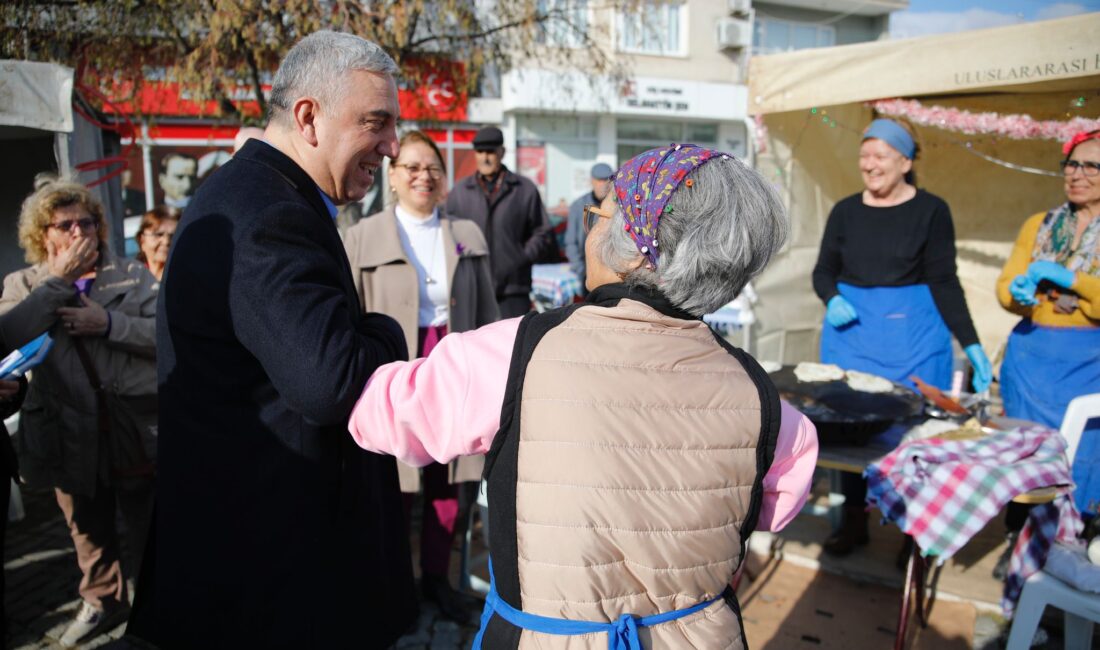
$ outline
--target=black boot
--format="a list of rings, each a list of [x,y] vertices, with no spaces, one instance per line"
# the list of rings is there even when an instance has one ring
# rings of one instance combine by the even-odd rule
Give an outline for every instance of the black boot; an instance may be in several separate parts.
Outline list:
[[[844,504],[842,512],[842,519],[840,527],[833,532],[823,543],[823,548],[826,553],[839,557],[848,555],[858,546],[866,545],[869,541],[868,526],[868,515],[862,505],[852,505]]]
[[[454,590],[446,577],[424,574],[421,579],[421,592],[424,599],[434,603],[439,608],[441,615],[445,618],[458,623],[468,623],[470,619],[471,606],[474,602],[472,598]]]

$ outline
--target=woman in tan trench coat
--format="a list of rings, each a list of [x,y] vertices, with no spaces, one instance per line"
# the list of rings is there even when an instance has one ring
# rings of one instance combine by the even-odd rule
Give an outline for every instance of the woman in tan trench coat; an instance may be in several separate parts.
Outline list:
[[[362,306],[366,311],[384,313],[396,319],[404,331],[409,350],[425,357],[445,333],[471,330],[499,319],[489,271],[488,247],[478,226],[472,221],[444,217],[439,207],[446,194],[446,170],[438,148],[424,133],[412,130],[401,138],[399,157],[389,166],[389,185],[396,202],[384,211],[362,220],[346,232],[345,244]],[[450,465],[432,464],[420,470],[399,464],[401,488],[406,498],[406,511],[411,510],[412,497],[423,486],[425,502],[420,550],[422,596],[436,603],[447,618],[465,621],[468,615],[462,599],[451,588],[447,577],[458,508],[458,483],[480,481],[483,458],[467,456]]]
[[[71,532],[83,576],[79,588],[83,603],[59,642],[67,647],[124,621],[129,610],[126,582],[120,562],[120,536],[116,527],[116,508],[125,516],[131,560],[126,572],[135,576],[151,510],[156,421],[155,313],[156,281],[142,263],[114,256],[106,247],[107,227],[102,206],[83,185],[56,179],[44,184],[24,201],[19,226],[20,243],[31,266],[6,276],[0,304],[0,314],[12,312],[15,322],[4,331],[12,347],[20,346],[49,330],[55,343],[44,362],[34,369],[22,411],[17,442],[22,476],[32,485],[53,487]]]

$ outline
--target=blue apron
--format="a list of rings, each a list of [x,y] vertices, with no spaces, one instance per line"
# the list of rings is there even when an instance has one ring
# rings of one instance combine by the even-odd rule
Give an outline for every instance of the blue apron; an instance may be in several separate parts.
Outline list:
[[[489,622],[494,613],[513,625],[520,628],[546,634],[573,636],[595,633],[607,633],[609,650],[643,650],[637,629],[679,619],[700,611],[723,597],[725,593],[715,598],[687,608],[641,618],[625,613],[612,623],[602,623],[554,618],[531,614],[516,609],[501,599],[496,590],[491,560],[489,564],[490,588],[481,618],[480,629],[473,642],[472,650],[482,650],[482,638]],[[727,586],[727,592],[732,590]]]
[[[1100,392],[1100,328],[1044,327],[1025,319],[1016,326],[1009,338],[1000,374],[1001,390],[1006,416],[1037,422],[1059,430],[1068,402],[1077,396]],[[1075,484],[1074,498],[1080,512],[1097,514],[1100,503],[1100,419],[1092,419],[1082,435],[1075,457],[1072,474]]]
[[[856,309],[859,320],[839,328],[823,323],[820,357],[822,362],[836,364],[842,368],[871,373],[911,386],[910,375],[915,375],[928,383],[945,390],[950,389],[953,367],[951,334],[937,308],[927,285],[915,285],[896,287],[861,287],[841,283],[837,285],[840,294]]]

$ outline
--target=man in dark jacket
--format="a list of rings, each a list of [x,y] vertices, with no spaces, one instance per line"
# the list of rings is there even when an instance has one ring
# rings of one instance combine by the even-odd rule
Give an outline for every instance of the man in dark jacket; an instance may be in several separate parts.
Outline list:
[[[586,231],[584,225],[584,206],[589,205],[599,206],[610,191],[613,171],[610,165],[600,162],[591,167],[591,191],[580,196],[570,205],[565,240],[566,254],[570,268],[580,279],[583,296],[587,293],[584,287],[586,276],[585,249]]]
[[[252,139],[202,185],[180,221],[159,298],[157,332],[160,399],[157,509],[128,632],[162,648],[388,648],[416,617],[415,593],[394,460],[360,451],[347,432],[347,419],[370,374],[381,364],[408,357],[402,331],[393,319],[360,311],[347,259],[335,225],[336,205],[363,198],[386,156],[397,157],[395,63],[377,45],[348,34],[316,32],[292,47],[276,74],[271,94],[272,118],[262,140]]]
[[[502,132],[494,127],[485,127],[477,132],[473,141],[477,163],[477,173],[457,182],[447,198],[446,210],[453,217],[473,220],[480,226],[487,240],[492,277],[501,317],[508,318],[523,315],[530,309],[531,269],[533,264],[553,260],[556,247],[550,223],[536,186],[528,179],[513,173],[502,164],[504,149]]]

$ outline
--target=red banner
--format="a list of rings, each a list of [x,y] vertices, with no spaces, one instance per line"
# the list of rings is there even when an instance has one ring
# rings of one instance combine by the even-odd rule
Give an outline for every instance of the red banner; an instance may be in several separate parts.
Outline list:
[[[398,90],[401,115],[402,120],[453,122],[464,122],[467,118],[467,96],[464,87],[465,67],[462,63],[447,61],[438,62],[412,61],[406,64],[406,70],[414,74],[405,75],[411,79],[420,79],[419,84],[414,87],[409,87],[409,82],[402,83]]]
[[[402,83],[397,90],[402,120],[464,122],[467,118],[467,94],[462,88],[465,71],[462,63],[414,61],[405,67],[415,74],[406,75],[411,79],[420,79],[419,83],[410,81]],[[111,93],[113,97],[126,99],[113,100],[118,113],[128,115],[139,113],[149,116],[178,117],[217,117],[222,114],[217,101],[196,101],[175,82],[147,81],[137,92],[128,84],[118,84]],[[230,100],[244,116],[256,117],[260,115],[259,103],[252,98],[250,87],[241,86],[231,93]],[[106,114],[116,114],[110,107],[102,107]],[[264,85],[262,89],[266,96],[271,90],[269,85]]]

